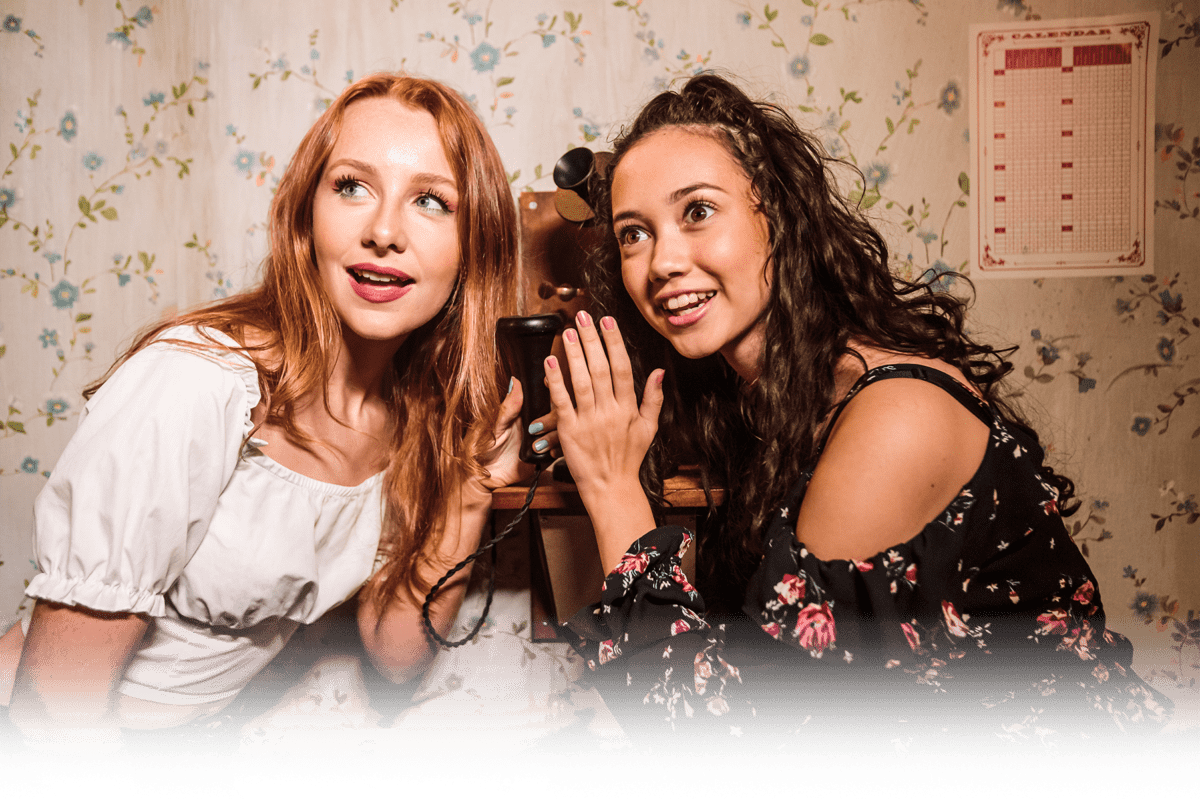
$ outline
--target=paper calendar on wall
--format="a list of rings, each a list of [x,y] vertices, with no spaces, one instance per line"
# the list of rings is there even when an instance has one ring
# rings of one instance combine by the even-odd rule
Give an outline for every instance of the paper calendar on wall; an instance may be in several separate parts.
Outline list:
[[[1153,272],[1153,142],[1155,65],[1157,58],[1157,14],[1087,19],[1053,20],[1002,25],[977,25],[970,28],[971,266],[974,277],[1027,277],[1138,274]]]

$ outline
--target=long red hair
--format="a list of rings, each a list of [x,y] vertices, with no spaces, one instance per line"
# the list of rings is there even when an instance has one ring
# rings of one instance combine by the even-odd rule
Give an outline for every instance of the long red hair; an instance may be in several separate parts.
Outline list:
[[[156,324],[142,333],[112,369],[176,324],[214,328],[238,340],[259,371],[266,419],[302,442],[308,438],[295,425],[294,410],[301,399],[323,390],[342,336],[341,322],[320,285],[313,249],[313,198],[349,105],[363,98],[388,97],[434,116],[461,199],[456,213],[461,259],[458,283],[445,309],[409,337],[395,356],[389,390],[396,431],[384,482],[385,522],[380,546],[386,563],[370,587],[370,600],[380,602],[400,589],[424,590],[417,576],[418,561],[437,544],[443,532],[450,485],[465,474],[483,474],[478,458],[488,442],[506,378],[495,346],[494,320],[515,312],[518,237],[515,206],[501,159],[480,119],[458,93],[434,81],[403,74],[379,73],[357,80],[334,101],[303,138],[278,187],[269,212],[269,251],[259,287]],[[90,398],[112,371],[84,392]]]

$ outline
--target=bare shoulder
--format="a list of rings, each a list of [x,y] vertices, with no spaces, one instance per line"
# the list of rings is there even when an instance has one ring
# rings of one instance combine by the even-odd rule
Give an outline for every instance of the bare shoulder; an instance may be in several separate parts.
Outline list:
[[[797,537],[821,559],[861,559],[912,538],[942,511],[977,471],[986,450],[989,428],[945,390],[931,383],[914,379],[888,379],[869,384],[849,402],[830,433],[826,447],[818,463],[797,520]]]

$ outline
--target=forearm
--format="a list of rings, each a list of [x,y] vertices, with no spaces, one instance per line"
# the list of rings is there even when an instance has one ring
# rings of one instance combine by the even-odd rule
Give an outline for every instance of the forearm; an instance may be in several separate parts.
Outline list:
[[[602,566],[606,574],[616,568],[634,542],[657,526],[650,504],[637,477],[632,476],[621,480],[614,480],[601,484],[587,484],[578,486],[580,497],[589,514],[596,536]]]
[[[35,608],[29,633],[25,640],[15,680],[9,715],[12,722],[25,733],[63,728],[93,728],[113,724],[109,716],[113,695],[128,662],[148,627],[148,621],[137,615],[101,613],[87,609],[39,602]]]
[[[425,630],[422,609],[426,594],[404,585],[395,593],[376,602],[367,600],[360,604],[358,621],[365,649],[374,666],[385,677],[396,684],[406,682],[422,674],[437,651],[437,645]],[[446,516],[444,531],[439,544],[425,555],[417,567],[416,576],[421,585],[434,586],[452,568],[476,550],[491,512],[491,494],[486,490],[469,483],[453,494],[452,507]],[[473,566],[469,565],[456,572],[438,591],[429,608],[430,623],[439,635],[447,637],[464,599]]]

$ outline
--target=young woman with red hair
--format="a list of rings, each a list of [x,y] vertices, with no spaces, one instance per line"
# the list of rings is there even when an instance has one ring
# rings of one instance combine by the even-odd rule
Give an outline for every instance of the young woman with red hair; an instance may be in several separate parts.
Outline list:
[[[12,693],[9,718],[30,738],[61,728],[171,727],[211,715],[228,703],[281,649],[293,632],[359,592],[358,623],[369,658],[384,676],[399,683],[419,674],[433,653],[420,621],[423,592],[451,565],[475,549],[490,508],[490,491],[516,479],[520,386],[509,382],[494,351],[494,321],[515,307],[516,212],[500,157],[479,119],[457,93],[437,83],[401,74],[378,74],[347,87],[304,137],[279,186],[270,211],[270,249],[260,287],[156,325],[87,393],[90,399],[77,431],[36,503],[35,550],[40,570],[26,591],[37,603],[27,630],[10,630],[1,648]],[[465,592],[465,572],[440,593],[431,613],[435,628],[447,633]]]

